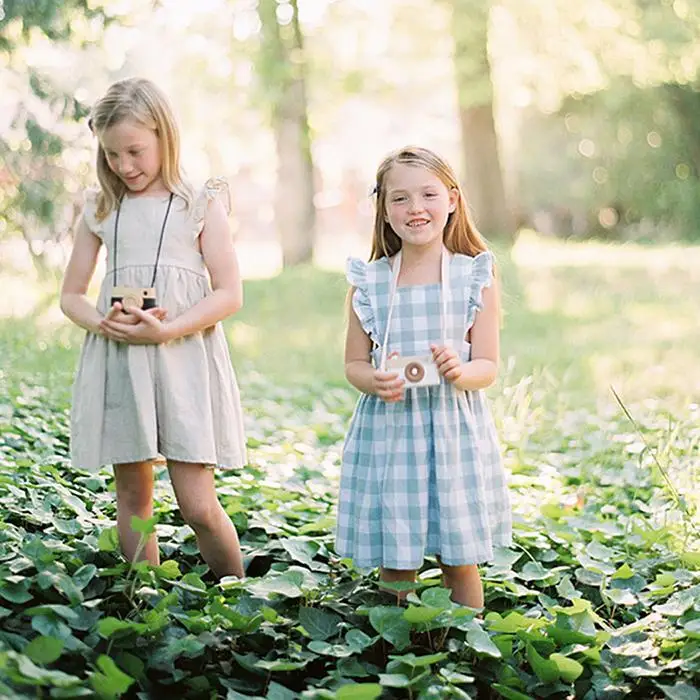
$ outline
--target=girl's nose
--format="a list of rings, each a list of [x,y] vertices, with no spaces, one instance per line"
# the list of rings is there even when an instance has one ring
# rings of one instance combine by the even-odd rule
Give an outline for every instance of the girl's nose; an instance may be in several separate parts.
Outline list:
[[[409,212],[412,213],[419,212],[423,210],[423,206],[422,201],[420,197],[416,198],[411,198],[409,201]]]

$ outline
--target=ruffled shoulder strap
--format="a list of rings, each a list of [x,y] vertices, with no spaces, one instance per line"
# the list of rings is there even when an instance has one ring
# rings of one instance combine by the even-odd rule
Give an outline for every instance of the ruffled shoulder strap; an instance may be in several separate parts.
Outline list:
[[[229,186],[227,180],[223,177],[217,177],[208,179],[197,195],[193,205],[191,217],[193,224],[193,234],[195,238],[200,234],[204,226],[206,215],[209,205],[213,200],[219,199],[222,203],[228,215],[231,211],[231,203]]]
[[[348,258],[345,271],[347,280],[355,289],[351,300],[353,308],[365,332],[375,344],[379,344],[378,337],[376,318],[369,289],[368,276],[369,264],[358,258]]]
[[[102,238],[103,234],[102,222],[97,220],[96,214],[97,206],[97,198],[99,194],[99,189],[92,188],[85,191],[84,195],[83,218],[91,232],[101,238]]]
[[[483,289],[491,286],[493,279],[493,254],[489,251],[485,251],[476,255],[473,259],[471,270],[471,279],[469,287],[469,326],[473,323],[476,313],[483,309]]]
[[[484,251],[473,257],[459,254],[453,256],[452,271],[450,276],[455,285],[455,289],[462,289],[459,293],[465,295],[467,304],[467,315],[468,327],[472,326],[477,312],[483,309],[483,289],[491,285],[493,278],[493,254],[489,251]]]
[[[357,288],[363,287],[366,292],[367,282],[367,270],[368,264],[359,258],[349,257],[346,262],[346,278],[350,285]]]

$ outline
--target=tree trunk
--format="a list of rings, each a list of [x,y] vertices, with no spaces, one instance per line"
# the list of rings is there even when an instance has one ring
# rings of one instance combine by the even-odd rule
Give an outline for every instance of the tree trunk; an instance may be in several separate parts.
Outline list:
[[[465,194],[477,226],[482,233],[490,237],[512,239],[515,229],[513,214],[508,205],[500,162],[498,144],[493,111],[493,90],[488,52],[488,25],[490,4],[489,0],[452,0],[452,23],[454,43],[454,57],[464,158]]]
[[[299,21],[297,1],[291,0],[293,15],[290,24],[281,26],[277,18],[277,0],[259,0],[258,9],[262,27],[262,52],[259,70],[271,104],[272,120],[278,163],[275,202],[275,220],[283,251],[283,265],[288,266],[310,261],[313,254],[315,219],[313,170],[306,90],[303,37]]]

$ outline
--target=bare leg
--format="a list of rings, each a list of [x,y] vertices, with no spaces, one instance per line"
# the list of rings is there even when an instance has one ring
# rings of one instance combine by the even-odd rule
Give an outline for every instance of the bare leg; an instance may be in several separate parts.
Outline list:
[[[480,609],[484,607],[484,596],[483,587],[478,570],[476,565],[449,566],[442,563],[438,557],[439,562],[443,572],[443,580],[445,587],[451,589],[452,593],[452,600],[457,603],[463,605],[473,608]]]
[[[406,582],[415,582],[416,570],[403,570],[389,569],[382,567],[380,570],[380,581],[385,583]],[[388,589],[389,592],[396,594],[398,603],[399,602],[404,599],[410,591],[400,591],[398,592]]]
[[[117,501],[117,526],[121,548],[124,555],[129,561],[134,561],[141,535],[131,529],[131,518],[135,515],[144,520],[153,516],[153,468],[151,462],[136,462],[114,465]],[[151,534],[139,556],[139,560],[146,560],[153,565],[159,565],[159,554],[156,536]]]
[[[232,576],[243,578],[244,572],[241,552],[237,533],[231,520],[220,504],[216,495],[213,471],[199,464],[169,461],[168,466],[177,501],[184,520],[194,530],[202,556],[217,577]]]

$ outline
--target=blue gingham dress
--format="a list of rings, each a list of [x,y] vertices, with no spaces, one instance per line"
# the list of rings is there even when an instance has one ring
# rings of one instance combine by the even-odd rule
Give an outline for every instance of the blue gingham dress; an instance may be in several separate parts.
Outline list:
[[[439,555],[445,565],[477,564],[493,559],[493,546],[511,544],[511,506],[493,419],[482,391],[459,392],[443,380],[439,386],[406,389],[404,401],[388,404],[375,395],[362,395],[356,407],[344,444],[335,549],[340,556],[352,558],[356,566],[411,570],[420,568],[426,555]],[[441,342],[442,284],[397,287],[386,354],[398,351],[401,356],[430,354],[430,344]],[[464,362],[470,358],[470,345],[464,339],[482,305],[482,291],[492,280],[492,254],[483,252],[474,257],[444,252],[448,257],[445,339],[452,347],[459,348]],[[350,258],[346,272],[349,283],[356,288],[351,302],[363,328],[373,342],[373,365],[379,365],[388,313],[392,271],[387,258],[368,263]]]

